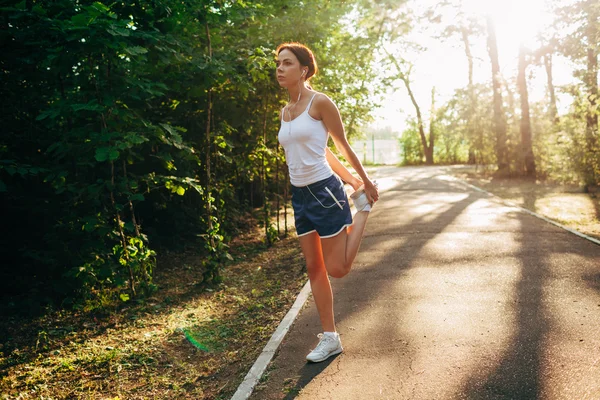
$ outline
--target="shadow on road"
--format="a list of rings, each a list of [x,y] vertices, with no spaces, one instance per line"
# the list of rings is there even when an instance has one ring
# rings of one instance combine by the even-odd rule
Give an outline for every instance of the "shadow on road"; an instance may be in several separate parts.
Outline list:
[[[506,351],[493,371],[486,376],[474,376],[466,383],[464,391],[469,399],[535,399],[540,398],[540,370],[544,337],[548,328],[547,320],[548,316],[543,303],[543,290],[548,273],[546,258],[547,253],[539,243],[535,233],[524,229],[531,221],[532,217],[521,212],[514,211],[510,215],[518,221],[521,228],[520,232],[516,233],[520,250],[515,256],[519,259],[520,267],[520,277],[517,283],[511,311],[516,319],[512,328],[512,337]]]
[[[384,298],[398,281],[419,255],[421,249],[447,227],[470,205],[485,196],[474,192],[466,193],[464,188],[451,182],[435,180],[426,185],[423,174],[416,174],[391,187],[382,195],[376,211],[384,216],[375,215],[370,224],[379,226],[379,222],[384,218],[387,222],[400,220],[396,215],[418,203],[422,207],[427,207],[431,210],[402,223],[393,226],[393,230],[398,232],[398,244],[386,250],[386,255],[376,263],[380,265],[396,265],[392,274],[386,274],[386,279],[376,281],[381,284],[376,291],[361,290],[362,279],[354,279],[342,288],[347,293],[358,293],[361,301],[353,307],[341,307],[336,314],[336,324],[340,325],[353,316],[362,312],[371,303]],[[335,361],[337,357],[318,364],[305,364],[296,372],[295,383],[291,386],[289,380],[284,390],[287,394],[285,399],[292,399],[315,378],[328,368]],[[359,252],[364,253],[377,250],[381,233],[378,228],[370,227]],[[456,201],[440,203],[438,200],[430,202],[419,200],[423,190],[449,193]],[[388,323],[378,330],[377,335],[383,337],[397,337],[397,325],[392,326]],[[337,300],[339,290],[334,289],[334,300]],[[361,272],[368,274],[377,273],[371,269]],[[254,398],[262,398],[259,391]],[[386,213],[391,217],[386,219]]]

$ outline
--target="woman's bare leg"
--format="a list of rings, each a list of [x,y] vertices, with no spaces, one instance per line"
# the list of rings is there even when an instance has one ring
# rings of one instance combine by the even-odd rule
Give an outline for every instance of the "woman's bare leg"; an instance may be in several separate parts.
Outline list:
[[[368,218],[370,213],[366,211],[356,212],[354,218],[354,222],[352,226],[345,229],[334,237],[321,239],[322,252],[325,265],[328,272],[332,277],[340,278],[346,275],[350,270],[354,260],[358,252],[362,239]]]
[[[324,332],[335,332],[335,325],[333,307],[333,295],[323,256],[321,241],[317,233],[314,232],[309,234],[299,237],[300,243],[306,262],[313,297],[318,311],[322,326]]]

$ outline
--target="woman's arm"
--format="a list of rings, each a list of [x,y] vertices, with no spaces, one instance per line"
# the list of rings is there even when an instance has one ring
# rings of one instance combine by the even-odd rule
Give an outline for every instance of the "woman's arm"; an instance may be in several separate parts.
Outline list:
[[[356,154],[349,144],[344,130],[339,111],[331,99],[324,95],[318,95],[314,102],[319,113],[320,118],[325,125],[333,140],[336,147],[361,178],[364,184],[366,194],[371,202],[377,201],[379,197],[378,191],[368,176]]]
[[[362,181],[354,176],[341,162],[335,154],[328,148],[326,148],[326,157],[327,161],[334,172],[345,182],[349,184],[356,190],[362,185]]]

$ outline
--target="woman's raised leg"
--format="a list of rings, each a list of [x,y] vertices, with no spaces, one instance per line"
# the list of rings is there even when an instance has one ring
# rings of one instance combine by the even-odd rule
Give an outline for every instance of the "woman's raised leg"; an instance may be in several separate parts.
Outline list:
[[[322,326],[324,332],[336,332],[335,325],[333,307],[333,298],[332,291],[323,256],[320,238],[316,232],[313,232],[299,237],[301,248],[305,258],[313,297],[318,311]]]
[[[346,275],[350,270],[359,249],[369,215],[368,210],[355,213],[353,225],[343,230],[337,235],[333,237],[321,239],[322,254],[327,271],[332,277],[340,278]]]

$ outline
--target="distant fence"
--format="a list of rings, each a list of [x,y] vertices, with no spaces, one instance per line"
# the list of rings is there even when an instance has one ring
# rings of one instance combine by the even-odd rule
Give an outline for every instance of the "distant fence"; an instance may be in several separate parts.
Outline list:
[[[400,154],[400,147],[397,139],[395,140],[390,140],[377,139],[373,140],[362,140],[352,141],[351,145],[362,163],[387,164],[393,165],[401,162]]]

